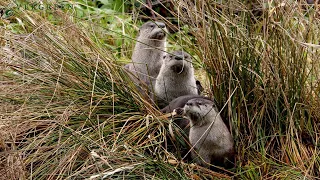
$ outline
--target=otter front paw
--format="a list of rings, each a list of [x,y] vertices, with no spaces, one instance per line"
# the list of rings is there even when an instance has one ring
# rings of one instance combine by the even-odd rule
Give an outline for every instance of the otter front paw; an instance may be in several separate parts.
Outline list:
[[[182,116],[184,113],[184,109],[182,108],[177,108],[173,110],[174,113],[175,111],[176,115],[178,115]]]

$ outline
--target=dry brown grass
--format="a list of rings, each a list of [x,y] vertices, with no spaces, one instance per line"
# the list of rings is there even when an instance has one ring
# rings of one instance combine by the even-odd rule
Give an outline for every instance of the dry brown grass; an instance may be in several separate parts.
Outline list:
[[[202,68],[198,70],[199,80],[207,79],[206,88],[209,95],[217,100],[219,106],[227,105],[223,112],[224,119],[229,122],[235,141],[237,152],[237,163],[235,168],[229,170],[229,175],[224,175],[184,162],[180,162],[175,153],[168,152],[165,145],[169,142],[168,118],[159,113],[150,101],[141,95],[130,81],[109,47],[115,41],[110,34],[109,29],[103,29],[93,22],[70,18],[69,14],[58,11],[50,21],[37,13],[28,11],[20,12],[11,18],[21,20],[24,26],[18,25],[14,30],[8,26],[1,30],[0,69],[0,101],[2,105],[0,109],[0,173],[4,179],[75,179],[107,177],[106,178],[187,179],[233,178],[246,179],[269,179],[300,178],[315,179],[319,177],[320,171],[319,149],[320,119],[319,54],[318,46],[320,34],[320,23],[316,12],[311,9],[307,12],[294,1],[282,4],[275,1],[262,10],[259,18],[255,13],[256,8],[246,1],[237,1],[221,3],[202,1],[175,1],[180,25],[186,25],[187,31],[181,31],[174,41],[193,55]],[[105,32],[110,39],[102,41]]]

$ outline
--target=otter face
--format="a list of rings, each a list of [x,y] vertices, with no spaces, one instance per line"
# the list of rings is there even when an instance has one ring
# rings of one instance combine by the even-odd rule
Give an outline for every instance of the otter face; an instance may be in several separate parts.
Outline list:
[[[195,98],[190,100],[185,104],[184,109],[184,113],[185,115],[190,117],[191,121],[197,122],[198,121],[203,119],[215,106],[214,102],[211,101],[206,99],[200,98]]]
[[[189,68],[193,68],[192,63],[191,56],[188,54],[182,51],[176,51],[171,54],[167,54],[163,56],[163,60],[166,65],[167,68],[168,66],[170,70],[177,74],[181,74],[188,71]]]
[[[139,31],[140,31],[140,35],[144,34],[145,36],[146,34],[148,39],[152,39],[163,40],[166,36],[167,29],[165,24],[161,22],[153,22],[149,21],[142,25]]]

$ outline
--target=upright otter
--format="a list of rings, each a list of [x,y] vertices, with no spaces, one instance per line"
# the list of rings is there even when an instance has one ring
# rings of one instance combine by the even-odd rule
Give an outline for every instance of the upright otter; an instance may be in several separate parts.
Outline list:
[[[162,58],[165,53],[166,47],[166,36],[167,30],[165,24],[161,22],[153,22],[149,21],[144,24],[140,27],[139,32],[134,50],[132,56],[132,63],[127,64],[125,67],[130,71],[137,76],[138,79],[150,85],[150,83],[155,82],[156,77],[159,73],[162,63]],[[137,82],[137,79],[131,78],[136,82]]]
[[[176,98],[180,96],[187,95],[197,95],[198,91],[196,81],[194,75],[194,70],[192,64],[191,56],[185,52],[181,51],[176,51],[171,54],[164,55],[163,64],[161,67],[159,74],[156,80],[154,90],[155,94],[158,99],[158,103],[159,107],[163,107],[171,101]]]
[[[191,156],[198,164],[207,167],[207,163],[211,164],[222,165],[226,165],[228,158],[232,157],[234,152],[233,145],[234,145],[232,136],[220,116],[214,102],[210,100],[202,98],[195,98],[188,101],[184,107],[184,113],[190,120],[190,126],[189,139],[191,144],[196,152],[192,151]],[[200,158],[197,158],[199,154]]]

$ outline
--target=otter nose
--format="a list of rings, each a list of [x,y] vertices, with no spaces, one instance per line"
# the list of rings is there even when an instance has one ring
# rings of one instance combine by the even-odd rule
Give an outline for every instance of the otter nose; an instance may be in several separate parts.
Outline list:
[[[175,56],[175,60],[183,60],[183,57],[181,56]]]
[[[194,104],[191,102],[187,102],[186,105],[188,106],[192,106]]]
[[[161,28],[165,28],[166,26],[164,23],[160,22],[156,22],[157,25]]]

